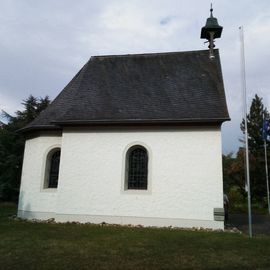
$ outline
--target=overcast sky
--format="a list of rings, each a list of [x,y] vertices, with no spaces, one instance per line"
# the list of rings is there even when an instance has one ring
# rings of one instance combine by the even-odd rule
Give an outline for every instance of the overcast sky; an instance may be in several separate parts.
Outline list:
[[[49,95],[52,100],[88,60],[93,55],[180,51],[207,49],[207,45],[200,38],[200,30],[209,15],[210,1],[205,0],[79,0],[0,0],[0,108],[12,114],[21,107],[20,102],[31,94],[38,97]],[[238,26],[243,25],[245,32],[246,68],[248,99],[249,103],[256,93],[263,98],[264,103],[269,109],[270,101],[270,70],[269,66],[270,56],[270,0],[264,0],[256,1],[252,0],[213,0],[214,16],[218,18],[218,23],[224,27],[221,39],[216,39],[216,44],[220,51],[223,75],[229,111],[232,121],[223,124],[222,130],[223,144],[223,152],[237,151],[241,134],[239,127],[242,115],[242,107],[240,69],[240,47]]]

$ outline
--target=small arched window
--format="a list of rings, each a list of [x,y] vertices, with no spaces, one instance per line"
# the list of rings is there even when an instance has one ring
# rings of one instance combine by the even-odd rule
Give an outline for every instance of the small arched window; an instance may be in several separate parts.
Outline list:
[[[57,188],[58,184],[59,171],[60,159],[61,152],[60,148],[56,148],[52,150],[51,150],[47,156],[46,165],[45,185],[45,188]]]
[[[126,185],[127,189],[141,189],[139,190],[147,189],[148,181],[148,155],[147,151],[143,146],[137,145],[130,148],[127,153],[126,164],[126,181],[127,181]]]

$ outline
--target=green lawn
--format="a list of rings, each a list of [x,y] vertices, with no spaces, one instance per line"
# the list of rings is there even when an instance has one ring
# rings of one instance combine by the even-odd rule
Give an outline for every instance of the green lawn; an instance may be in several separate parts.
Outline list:
[[[246,235],[212,232],[195,232],[165,229],[143,228],[134,228],[114,226],[105,226],[66,224],[46,224],[17,221],[7,217],[16,213],[15,205],[1,203],[0,208],[0,269],[6,270],[11,269],[73,269],[77,270],[82,269],[186,269],[270,269],[270,236],[262,236],[249,239]]]

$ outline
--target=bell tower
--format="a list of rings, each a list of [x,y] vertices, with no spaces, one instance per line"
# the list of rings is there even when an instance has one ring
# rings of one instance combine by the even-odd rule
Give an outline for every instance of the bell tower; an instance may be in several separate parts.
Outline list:
[[[215,38],[220,38],[221,36],[222,31],[223,27],[218,24],[218,22],[217,18],[213,17],[213,13],[212,2],[211,4],[210,12],[210,16],[211,17],[207,18],[206,24],[205,26],[201,28],[201,39],[206,39],[208,40],[204,43],[209,43],[209,47],[208,45],[209,51],[209,58],[211,59],[215,58],[214,54],[214,50],[213,52],[215,46],[214,41],[215,43]]]

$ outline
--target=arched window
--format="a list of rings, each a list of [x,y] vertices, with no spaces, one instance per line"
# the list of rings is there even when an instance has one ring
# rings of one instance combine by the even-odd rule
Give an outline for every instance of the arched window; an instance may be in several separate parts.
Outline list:
[[[147,150],[143,147],[139,145],[137,145],[130,148],[127,153],[126,164],[127,168],[126,173],[127,189],[147,189],[148,181],[148,155]]]
[[[52,150],[51,150],[47,156],[46,165],[45,185],[45,188],[57,188],[58,184],[59,169],[60,161],[60,156],[61,152],[60,148],[56,148]]]

